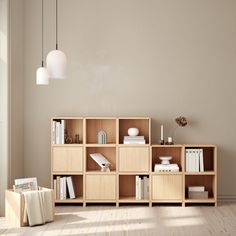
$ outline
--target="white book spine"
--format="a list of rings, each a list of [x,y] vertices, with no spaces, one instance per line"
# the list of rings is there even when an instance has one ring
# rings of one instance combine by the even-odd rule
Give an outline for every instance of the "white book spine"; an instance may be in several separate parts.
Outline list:
[[[52,124],[52,144],[56,144],[56,121],[53,121]]]
[[[193,164],[194,162],[193,171],[196,172],[197,172],[197,153],[195,148],[193,151],[193,157],[194,161]]]
[[[53,186],[54,200],[58,199],[57,198],[57,180],[55,179],[53,179]]]
[[[189,151],[187,148],[185,151],[185,161],[186,163],[185,164],[186,172],[189,172]]]
[[[62,144],[62,134],[61,136],[62,132],[62,126],[60,122],[59,124],[59,144]]]
[[[56,143],[54,144],[60,144],[60,122],[56,122]]]
[[[143,196],[144,194],[143,198],[145,199],[148,199],[148,191],[147,187],[148,179],[145,175],[143,179]]]
[[[141,183],[140,190],[141,195],[140,199],[144,199],[144,182],[143,178],[139,178],[141,179]]]
[[[199,160],[200,164],[200,172],[204,172],[204,162],[203,153],[203,149],[200,149],[199,152],[199,156],[200,162]]]
[[[67,187],[66,184],[67,186],[66,181],[66,177],[63,177],[63,199],[66,199],[67,197]]]
[[[149,199],[149,176],[147,179],[147,199]]]
[[[69,195],[69,196],[71,199],[75,198],[75,194],[74,189],[72,178],[70,175],[68,178],[67,176],[67,184]]]
[[[141,200],[141,177],[139,177],[138,186],[138,199]]]
[[[190,172],[194,172],[194,164],[195,166],[194,162],[195,162],[194,156],[193,149],[190,149],[189,152],[190,152],[189,155],[189,163],[190,161],[189,166],[189,170]]]
[[[64,140],[65,128],[65,120],[61,120],[61,144],[64,144]]]
[[[63,200],[64,198],[63,192],[63,188],[64,182],[63,184],[63,179],[61,176],[60,181],[60,200]]]
[[[196,156],[197,162],[196,171],[199,172],[200,172],[200,154],[199,156],[200,152],[200,149],[197,149],[196,152]]]
[[[139,176],[135,176],[135,198],[138,199],[139,199]]]

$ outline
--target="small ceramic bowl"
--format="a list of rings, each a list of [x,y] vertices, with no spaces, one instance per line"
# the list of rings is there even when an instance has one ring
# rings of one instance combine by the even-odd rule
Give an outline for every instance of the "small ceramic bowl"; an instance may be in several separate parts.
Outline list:
[[[161,164],[164,165],[169,165],[170,164],[170,160],[173,158],[170,156],[160,156],[159,159],[161,160]]]

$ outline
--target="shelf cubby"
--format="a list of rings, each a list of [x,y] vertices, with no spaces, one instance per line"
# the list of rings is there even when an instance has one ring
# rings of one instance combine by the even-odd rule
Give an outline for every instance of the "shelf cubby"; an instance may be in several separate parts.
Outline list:
[[[185,176],[185,200],[188,202],[200,202],[198,203],[204,202],[208,202],[214,199],[215,199],[216,190],[215,183],[216,179],[215,175],[189,175]],[[205,187],[205,191],[208,191],[208,199],[189,199],[188,196],[188,187],[191,186],[203,186]]]
[[[79,118],[61,117],[63,118],[59,117],[61,118],[53,118],[52,121],[61,122],[63,120],[65,120],[65,130],[68,136],[68,137],[72,139],[72,142],[69,144],[64,143],[67,145],[74,144],[83,144],[84,137],[83,132],[84,120],[83,118]],[[79,135],[79,143],[76,143],[75,140],[75,135]],[[54,144],[57,145],[59,144]]]
[[[87,118],[86,121],[86,144],[98,144],[98,132],[102,130],[106,132],[107,136],[107,144],[116,144],[116,119],[114,118]]]
[[[57,176],[64,177],[72,176],[73,185],[75,193],[76,198],[72,199],[68,198],[61,200],[57,198],[55,200],[56,203],[76,203],[83,202],[83,176],[82,174],[80,175],[69,174],[65,175],[53,175],[53,180],[57,178]]]
[[[99,173],[101,169],[98,165],[90,156],[90,154],[95,153],[100,153],[111,163],[110,170],[112,171],[116,171],[116,147],[111,147],[107,146],[109,147],[86,147],[86,171],[99,171]]]
[[[182,152],[183,148],[182,145],[153,145],[152,148],[152,156],[151,154],[152,160],[152,172],[154,172],[154,168],[155,164],[161,164],[161,160],[158,158],[161,156],[172,156],[172,160],[169,162],[172,164],[178,164],[179,168],[179,171],[182,172],[182,162],[183,164],[182,156]],[[157,171],[156,173],[158,173]],[[174,171],[173,173],[175,173]]]
[[[151,137],[150,134],[150,118],[119,118],[119,144],[123,144],[123,142],[124,136],[128,136],[128,129],[131,128],[138,128],[139,130],[139,136],[144,136],[146,143],[146,144],[150,144]]]
[[[185,150],[188,149],[203,149],[203,153],[204,167],[204,172],[215,172],[216,170],[216,147],[213,145],[205,145],[201,146],[193,145],[187,145],[189,146],[185,146]],[[184,160],[186,163],[185,157]],[[186,173],[188,173],[187,171]]]
[[[133,174],[131,175],[119,175],[119,202],[149,202],[149,198],[147,199],[136,199],[136,186],[135,179],[136,175],[141,176],[148,176],[149,178],[149,175],[145,175]],[[150,183],[150,178],[149,180],[149,185]]]

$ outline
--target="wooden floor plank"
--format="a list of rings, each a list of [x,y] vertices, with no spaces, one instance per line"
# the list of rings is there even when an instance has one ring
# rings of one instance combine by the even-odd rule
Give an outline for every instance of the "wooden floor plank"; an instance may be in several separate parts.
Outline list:
[[[16,235],[51,236],[58,235],[65,236],[74,235],[122,236],[141,236],[146,235],[150,236],[159,235],[191,235],[195,236],[202,235],[236,235],[236,202],[222,202],[217,207],[199,206],[183,207],[157,206],[151,207],[135,205],[126,205],[118,208],[114,206],[89,206],[85,208],[78,206],[56,206],[56,213],[55,222],[49,223],[41,226],[17,228],[9,225],[4,218],[0,218],[0,235]]]

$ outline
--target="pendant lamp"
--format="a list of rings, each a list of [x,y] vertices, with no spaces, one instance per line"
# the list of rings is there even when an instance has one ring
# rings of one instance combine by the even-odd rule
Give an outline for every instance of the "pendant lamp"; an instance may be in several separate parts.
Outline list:
[[[43,57],[44,59],[44,54],[43,50],[44,46],[43,41],[44,41],[43,32],[44,17],[43,12],[43,0],[42,1],[42,67],[39,67],[36,72],[36,84],[39,85],[48,85],[49,83],[49,74],[47,70],[44,66],[44,62]]]
[[[58,50],[58,0],[56,0],[56,49],[50,52],[49,53],[47,56],[46,63],[50,78],[55,79],[64,79],[66,78],[67,60],[66,55],[60,50]]]

